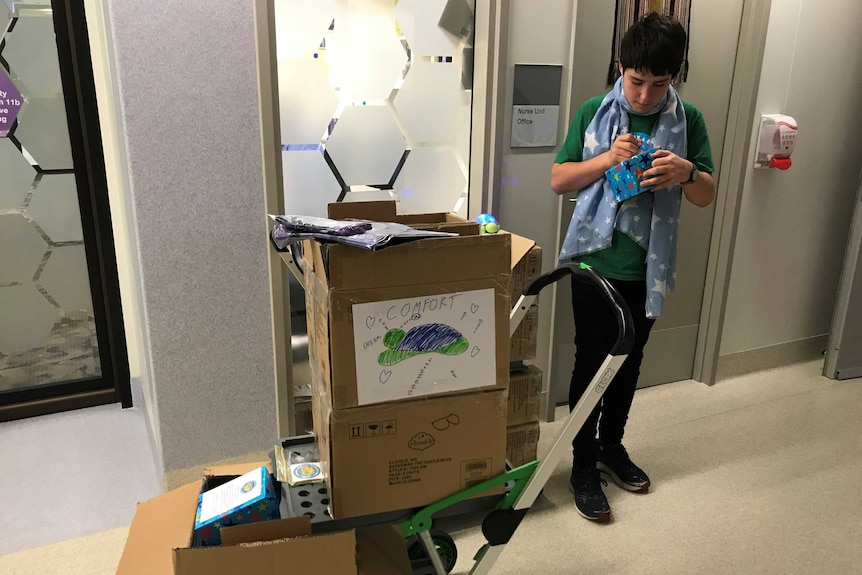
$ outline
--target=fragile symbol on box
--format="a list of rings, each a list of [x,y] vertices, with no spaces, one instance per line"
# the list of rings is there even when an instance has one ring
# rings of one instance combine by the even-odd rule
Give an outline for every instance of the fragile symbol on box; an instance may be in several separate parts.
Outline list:
[[[366,437],[377,437],[381,435],[381,428],[379,422],[371,422],[365,424],[366,430]]]

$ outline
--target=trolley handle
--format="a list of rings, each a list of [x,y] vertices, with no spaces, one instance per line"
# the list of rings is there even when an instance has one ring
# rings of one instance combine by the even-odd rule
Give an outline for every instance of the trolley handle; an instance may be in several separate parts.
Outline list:
[[[573,275],[576,280],[590,284],[599,291],[610,306],[613,312],[618,325],[618,333],[617,340],[608,355],[618,355],[629,354],[634,344],[634,333],[633,320],[628,306],[615,287],[604,277],[587,265],[576,263],[563,264],[554,270],[538,277],[525,289],[524,296],[537,296],[542,289],[569,275]]]

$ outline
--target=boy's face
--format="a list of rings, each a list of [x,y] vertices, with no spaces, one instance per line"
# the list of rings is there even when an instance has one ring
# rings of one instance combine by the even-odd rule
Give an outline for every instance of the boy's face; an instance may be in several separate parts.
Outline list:
[[[623,93],[629,103],[635,111],[642,114],[647,113],[655,107],[664,97],[668,90],[672,80],[672,75],[656,76],[647,71],[639,71],[632,69],[623,69],[620,64],[620,70],[623,77]]]

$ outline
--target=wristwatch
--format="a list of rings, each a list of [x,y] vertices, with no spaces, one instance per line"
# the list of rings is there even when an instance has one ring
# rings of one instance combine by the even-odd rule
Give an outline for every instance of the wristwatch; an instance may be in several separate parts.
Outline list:
[[[689,178],[685,181],[680,184],[687,185],[695,182],[699,175],[699,171],[696,165],[692,162],[692,169],[690,173]]]

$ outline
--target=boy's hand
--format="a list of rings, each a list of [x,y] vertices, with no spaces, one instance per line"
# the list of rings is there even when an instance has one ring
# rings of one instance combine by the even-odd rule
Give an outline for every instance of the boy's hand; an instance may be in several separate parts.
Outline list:
[[[617,138],[613,143],[609,151],[606,153],[608,157],[608,169],[622,162],[631,158],[640,152],[640,142],[633,134],[625,134]]]
[[[643,173],[644,178],[641,182],[641,187],[650,187],[652,191],[666,189],[676,184],[681,184],[689,179],[693,166],[691,162],[667,150],[661,149],[652,154],[652,167]]]

